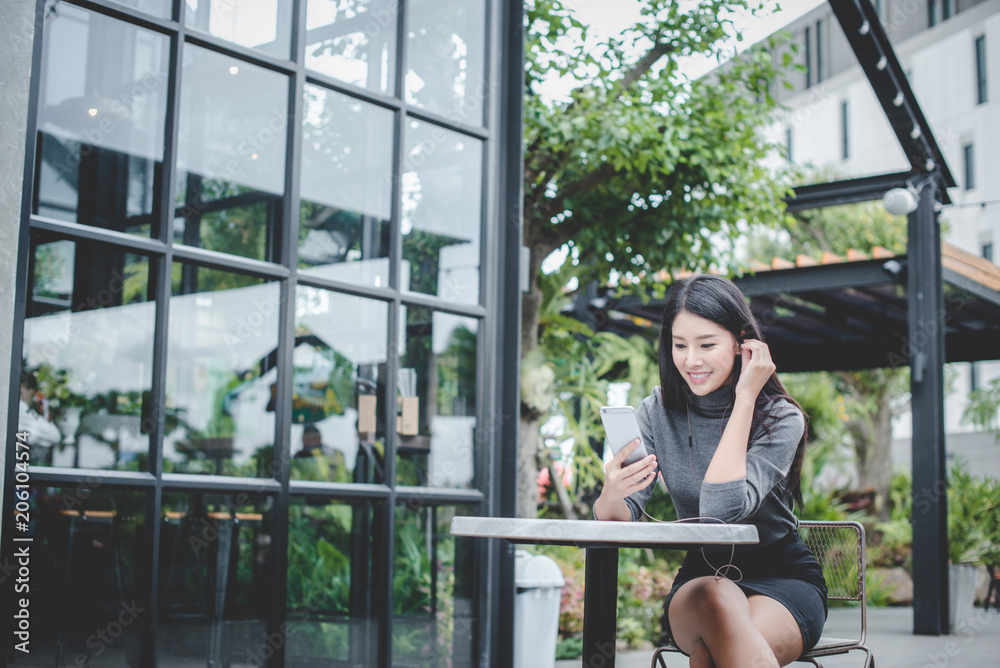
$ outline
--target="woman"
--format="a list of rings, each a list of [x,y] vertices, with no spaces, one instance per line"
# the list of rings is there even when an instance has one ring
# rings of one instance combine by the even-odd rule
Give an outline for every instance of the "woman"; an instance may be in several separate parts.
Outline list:
[[[675,283],[665,307],[659,343],[660,384],[636,411],[643,443],[652,454],[626,467],[623,460],[640,444],[638,438],[623,449],[605,466],[606,482],[594,507],[595,516],[603,520],[635,521],[640,519],[654,488],[657,471],[661,472],[680,518],[756,525],[760,544],[689,551],[664,603],[664,635],[689,658],[691,667],[784,666],[817,643],[826,617],[826,586],[819,566],[797,533],[797,521],[792,511],[795,498],[801,500],[799,481],[805,442],[803,411],[782,387],[757,323],[739,289],[727,279],[712,275],[698,275]]]

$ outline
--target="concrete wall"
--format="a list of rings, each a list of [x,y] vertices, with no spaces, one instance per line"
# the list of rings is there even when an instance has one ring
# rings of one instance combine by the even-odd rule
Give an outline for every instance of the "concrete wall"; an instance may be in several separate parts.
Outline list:
[[[9,388],[18,245],[21,216],[22,187],[28,120],[29,87],[35,26],[36,0],[3,0],[0,4],[0,154],[3,158],[0,162],[0,265],[0,423],[4,428],[4,447],[0,447],[0,471],[6,471],[6,428],[8,420]],[[5,498],[3,487],[4,476],[0,475],[0,498]],[[4,518],[0,515],[0,528]]]

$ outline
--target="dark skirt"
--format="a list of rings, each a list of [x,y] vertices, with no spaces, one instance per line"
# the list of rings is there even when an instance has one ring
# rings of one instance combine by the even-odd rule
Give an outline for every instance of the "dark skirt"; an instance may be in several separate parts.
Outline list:
[[[736,553],[732,563],[740,569],[743,578],[736,583],[746,595],[761,594],[777,600],[789,610],[798,624],[803,637],[803,651],[808,651],[819,641],[827,615],[827,587],[819,564],[795,530],[769,546]],[[704,557],[701,550],[692,550],[688,552],[664,603],[664,610],[661,620],[665,641],[675,646],[670,630],[667,611],[674,594],[683,584],[698,577],[714,575],[717,568],[722,568],[722,574],[734,581],[741,575],[731,569],[727,573],[724,568],[729,562],[732,551],[730,547],[705,548]]]

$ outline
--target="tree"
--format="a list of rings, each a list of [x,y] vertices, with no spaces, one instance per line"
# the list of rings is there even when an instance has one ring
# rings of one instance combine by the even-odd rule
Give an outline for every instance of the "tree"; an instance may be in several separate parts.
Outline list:
[[[686,55],[716,53],[736,10],[759,10],[758,3],[747,0],[703,0],[695,6],[664,0],[648,0],[637,23],[621,37],[606,40],[594,49],[585,48],[586,28],[557,0],[535,0],[526,8],[527,48],[525,115],[524,243],[530,251],[529,288],[522,298],[522,365],[527,375],[537,363],[542,295],[539,280],[541,264],[552,252],[565,246],[582,266],[580,281],[607,280],[614,271],[623,286],[648,288],[652,276],[662,268],[706,268],[713,260],[712,234],[736,234],[737,221],[774,223],[783,219],[785,187],[761,165],[772,147],[758,135],[775,103],[768,90],[777,73],[767,50],[753,51],[711,77],[690,82],[678,69],[678,59]],[[522,401],[518,466],[518,516],[535,517],[541,421],[547,408]],[[541,83],[554,76],[573,76],[578,83],[566,101],[545,100]]]
[[[874,492],[875,513],[883,520],[889,520],[888,498],[892,474],[891,442],[892,438],[892,418],[906,410],[909,375],[908,367],[903,366],[854,371],[841,371],[830,374],[837,390],[844,398],[841,417],[856,458],[859,489]],[[907,217],[890,215],[879,202],[802,211],[796,214],[785,235],[776,236],[769,233],[753,235],[749,246],[750,257],[763,259],[779,256],[791,259],[801,253],[818,260],[825,251],[845,257],[851,248],[866,252],[877,245],[899,254],[906,253],[907,235]],[[818,182],[832,180],[831,175],[818,175],[810,179]]]

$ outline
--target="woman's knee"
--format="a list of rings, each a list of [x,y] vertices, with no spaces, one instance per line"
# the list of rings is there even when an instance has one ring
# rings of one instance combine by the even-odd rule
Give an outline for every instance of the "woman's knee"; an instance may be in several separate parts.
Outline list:
[[[749,622],[749,607],[746,597],[737,585],[726,579],[717,580],[713,577],[706,577],[692,582],[693,588],[691,592],[692,596],[688,599],[694,613],[714,623],[721,623],[738,620],[742,622]]]

